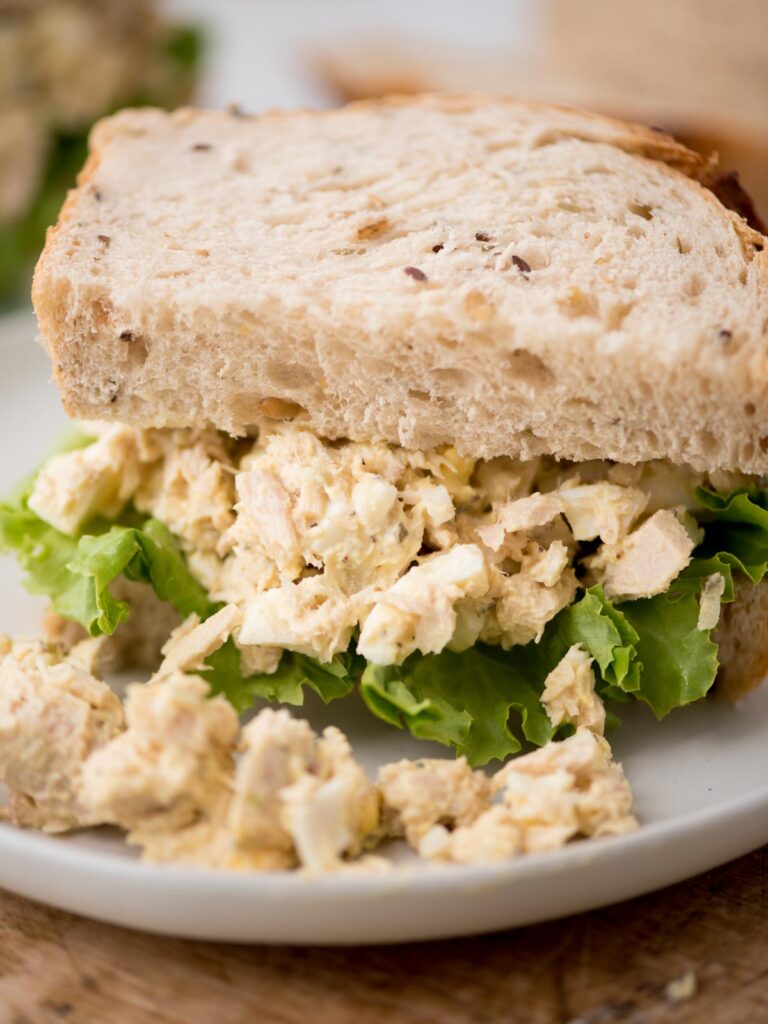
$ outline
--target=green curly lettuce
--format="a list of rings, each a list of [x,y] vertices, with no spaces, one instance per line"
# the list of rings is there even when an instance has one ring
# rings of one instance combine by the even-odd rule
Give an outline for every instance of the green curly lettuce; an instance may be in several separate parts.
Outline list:
[[[220,649],[212,654],[206,661],[208,668],[201,673],[210,684],[212,694],[223,694],[239,713],[250,709],[258,698],[272,702],[300,706],[304,704],[305,686],[315,692],[326,704],[350,694],[354,688],[356,679],[353,670],[353,655],[345,653],[337,655],[328,663],[321,663],[305,655],[294,652],[284,652],[275,673],[246,675],[242,667],[240,653],[231,637]]]
[[[701,488],[697,489],[696,496],[702,508],[701,519],[705,529],[705,537],[697,555],[703,559],[715,559],[727,564],[734,570],[742,572],[755,584],[762,580],[768,570],[768,488],[743,488],[724,494],[718,493]],[[723,572],[722,568],[713,570]]]
[[[400,667],[367,665],[360,682],[361,695],[371,711],[391,724],[406,727],[417,737],[434,740],[453,747],[473,764],[484,764],[493,759],[502,760],[521,749],[521,740],[509,726],[513,712],[524,738],[538,745],[545,743],[554,735],[552,725],[540,701],[539,650],[532,651],[533,658],[520,657],[521,647],[508,653],[484,644],[459,653],[446,651],[433,655],[413,655]]]
[[[79,623],[92,636],[112,633],[129,614],[129,606],[112,595],[110,585],[119,577],[149,583],[161,599],[174,605],[183,616],[194,612],[206,618],[216,607],[189,571],[174,538],[162,523],[128,513],[124,522],[117,524],[98,518],[88,523],[88,532],[78,537],[67,536],[43,521],[28,505],[33,481],[28,481],[7,501],[0,504],[0,550],[14,551],[25,574],[24,584],[31,593],[49,597],[55,611],[66,618]]]
[[[401,667],[367,667],[360,682],[361,695],[372,712],[392,724],[406,727],[416,736],[449,744],[476,766],[494,759],[502,760],[521,749],[521,738],[539,746],[551,739],[555,731],[540,700],[546,677],[573,645],[579,644],[594,658],[600,694],[605,698],[643,700],[661,718],[671,710],[704,696],[714,681],[717,665],[716,648],[707,631],[697,630],[698,602],[693,592],[673,601],[664,595],[614,606],[606,599],[600,587],[593,587],[549,623],[540,642],[506,650],[481,644],[459,654],[445,651],[437,655],[410,657]],[[517,720],[518,733],[513,732],[509,721]]]
[[[183,617],[194,614],[206,619],[215,609],[204,589],[190,573],[183,556],[167,527],[155,519],[146,519],[138,526],[114,525],[99,535],[85,535],[79,538],[74,556],[65,567],[71,575],[83,581],[77,592],[82,600],[67,616],[81,623],[91,635],[110,634],[129,616],[130,608],[126,602],[115,599],[109,588],[111,583],[120,576],[132,581],[150,584],[159,598],[173,605]]]

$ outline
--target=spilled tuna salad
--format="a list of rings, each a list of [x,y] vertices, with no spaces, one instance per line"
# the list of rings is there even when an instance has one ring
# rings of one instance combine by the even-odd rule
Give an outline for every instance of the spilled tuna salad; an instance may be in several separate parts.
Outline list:
[[[424,858],[464,863],[492,861],[635,827],[630,788],[604,736],[620,724],[622,704],[642,700],[658,718],[709,693],[718,673],[718,625],[740,577],[757,584],[768,565],[768,495],[754,479],[727,473],[700,474],[660,461],[629,466],[607,462],[472,460],[449,448],[427,451],[319,438],[297,421],[264,420],[256,437],[236,440],[218,432],[165,431],[92,423],[0,506],[0,544],[19,558],[29,589],[50,599],[45,639],[0,643],[0,774],[11,790],[10,816],[17,824],[57,831],[104,823],[120,825],[148,859],[233,868],[327,870],[388,865],[371,850],[383,839],[401,837]],[[370,781],[338,729],[318,735],[278,705],[302,705],[307,687],[327,702],[360,698],[375,717],[456,750],[458,758],[388,764]],[[152,670],[150,683],[130,685],[123,704],[103,680],[104,666],[115,663]],[[270,704],[243,725],[238,715],[266,700]],[[478,769],[526,751],[491,774]]]

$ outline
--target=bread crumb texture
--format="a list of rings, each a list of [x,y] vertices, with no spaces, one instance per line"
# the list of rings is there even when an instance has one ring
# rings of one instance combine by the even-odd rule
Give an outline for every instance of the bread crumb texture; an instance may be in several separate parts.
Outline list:
[[[236,434],[246,434],[267,410],[307,411],[310,426],[323,436],[386,441],[416,449],[449,444],[474,457],[553,455],[574,460],[606,458],[629,462],[663,457],[702,470],[768,471],[768,258],[763,239],[707,189],[713,165],[659,132],[568,109],[479,96],[425,97],[356,104],[331,112],[274,113],[250,118],[195,110],[123,112],[97,126],[91,138],[91,156],[48,241],[36,273],[33,301],[68,413],[158,427],[212,426]]]

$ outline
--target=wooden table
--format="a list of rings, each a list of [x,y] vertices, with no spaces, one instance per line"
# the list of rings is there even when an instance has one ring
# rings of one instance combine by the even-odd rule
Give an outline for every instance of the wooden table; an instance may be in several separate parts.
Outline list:
[[[648,1024],[694,1022],[705,1024],[763,1024],[768,1021],[768,847],[725,867],[645,898],[566,920],[490,936],[428,944],[358,949],[302,949],[226,946],[153,937],[94,923],[0,893],[0,1024],[240,1024],[244,1022],[296,1024],[454,1024],[498,1022],[509,1024]]]

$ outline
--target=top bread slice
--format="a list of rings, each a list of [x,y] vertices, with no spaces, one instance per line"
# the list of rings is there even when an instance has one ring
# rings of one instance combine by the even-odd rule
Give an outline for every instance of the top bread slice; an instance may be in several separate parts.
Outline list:
[[[33,297],[41,331],[68,414],[164,427],[213,426],[238,435],[250,431],[262,416],[299,413],[323,436],[384,440],[419,449],[448,443],[475,457],[552,455],[573,460],[606,458],[627,462],[663,458],[698,468],[768,473],[768,253],[765,239],[715,197],[712,165],[663,133],[564,108],[472,95],[382,100],[325,112],[272,113],[256,117],[189,110],[123,112],[95,127],[89,159],[49,238],[35,274]]]

